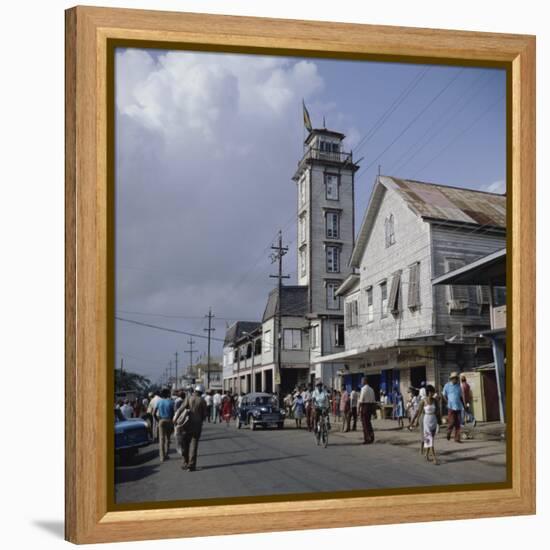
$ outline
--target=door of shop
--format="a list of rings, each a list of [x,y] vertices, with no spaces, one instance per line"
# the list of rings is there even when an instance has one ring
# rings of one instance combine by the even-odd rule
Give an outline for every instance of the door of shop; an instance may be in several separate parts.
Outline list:
[[[418,367],[414,367],[410,368],[410,374],[411,386],[418,389],[421,387],[421,383],[426,381],[426,366],[420,366]]]

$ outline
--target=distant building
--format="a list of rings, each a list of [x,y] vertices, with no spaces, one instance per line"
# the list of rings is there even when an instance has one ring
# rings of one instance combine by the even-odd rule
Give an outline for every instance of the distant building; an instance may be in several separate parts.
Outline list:
[[[336,292],[345,303],[345,350],[312,360],[345,364],[340,372],[342,381],[349,386],[357,385],[365,373],[374,389],[390,391],[397,384],[405,393],[409,386],[418,387],[424,381],[440,386],[446,382],[451,371],[470,370],[491,360],[491,351],[486,340],[479,335],[490,327],[490,304],[488,288],[484,286],[432,286],[431,280],[503,248],[506,240],[506,198],[502,195],[380,176],[375,185],[350,260],[351,272]]]

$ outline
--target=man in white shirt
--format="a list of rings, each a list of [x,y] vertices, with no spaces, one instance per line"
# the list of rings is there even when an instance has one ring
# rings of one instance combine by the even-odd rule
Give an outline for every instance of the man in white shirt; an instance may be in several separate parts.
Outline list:
[[[222,396],[220,391],[217,391],[213,396],[213,422],[216,423],[217,421],[221,422],[220,413],[220,409],[222,400]]]
[[[134,410],[130,403],[128,399],[127,398],[124,402],[124,403],[120,409],[125,418],[128,420],[132,418]]]
[[[374,432],[371,420],[372,414],[374,413],[376,406],[376,399],[374,391],[368,384],[367,379],[364,378],[358,401],[359,413],[362,422],[364,439],[363,444],[369,444],[374,442]]]
[[[206,419],[209,424],[211,422],[213,405],[213,396],[208,392],[204,395],[204,399],[206,403],[207,409],[207,415]]]
[[[160,398],[158,390],[150,400],[147,410],[147,413],[151,415],[151,426],[152,436],[155,442],[158,440],[158,420],[156,414],[157,406],[160,400]]]

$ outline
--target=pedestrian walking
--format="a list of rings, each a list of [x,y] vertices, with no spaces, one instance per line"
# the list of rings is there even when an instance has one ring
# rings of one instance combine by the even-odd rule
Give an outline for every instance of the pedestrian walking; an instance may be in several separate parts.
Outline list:
[[[409,390],[409,399],[407,405],[407,415],[409,420],[409,424],[406,428],[411,432],[416,425],[414,419],[420,403],[419,393],[416,389],[411,387]]]
[[[375,438],[372,423],[372,416],[376,407],[376,397],[373,389],[369,386],[366,378],[364,378],[358,402],[359,410],[359,414],[361,418],[363,429],[363,444],[369,444],[373,443]]]
[[[405,410],[403,396],[400,391],[398,387],[395,388],[393,399],[394,406],[393,413],[394,419],[396,419],[398,423],[398,428],[403,430],[404,422]]]
[[[343,386],[339,405],[340,409],[340,413],[342,421],[342,432],[349,432],[350,430],[351,411],[350,398],[350,394],[347,390],[345,386]]]
[[[352,432],[357,430],[358,408],[358,401],[360,392],[360,388],[353,388],[350,394],[350,402],[351,428]]]
[[[435,450],[435,436],[438,430],[439,425],[441,421],[438,403],[434,396],[435,394],[435,388],[430,385],[425,386],[426,397],[421,400],[417,411],[414,418],[422,418],[421,425],[422,436],[421,447],[421,453],[426,452],[426,460],[431,461],[435,464],[439,464]]]
[[[214,393],[213,398],[212,418],[214,423],[219,422],[221,422],[221,415],[220,417],[222,399],[221,390],[220,392],[219,390]]]
[[[303,398],[301,394],[297,394],[293,401],[291,409],[296,423],[296,428],[302,428],[302,419],[305,415],[305,406]]]
[[[202,384],[195,385],[195,392],[187,397],[182,406],[187,412],[188,419],[183,426],[182,459],[182,469],[192,472],[196,470],[197,462],[198,447],[203,423],[207,416],[207,406],[205,401],[202,396],[205,389]]]
[[[170,440],[173,432],[174,402],[170,396],[170,390],[166,388],[162,390],[161,395],[156,408],[157,413],[159,436],[159,448],[160,462],[163,462],[169,458]]]
[[[222,418],[226,423],[228,427],[233,414],[233,400],[229,391],[224,396],[222,400],[221,409],[221,414]]]
[[[464,408],[462,397],[462,391],[459,382],[459,376],[457,372],[452,372],[449,377],[449,382],[446,383],[443,389],[442,396],[447,405],[448,412],[447,431],[447,440],[450,440],[454,429],[454,440],[458,443],[462,443],[460,438],[461,418],[462,411]]]
[[[312,386],[310,385],[303,391],[302,396],[304,401],[306,421],[307,430],[311,432],[313,428],[313,413],[314,415],[312,400]]]
[[[160,396],[158,391],[155,391],[150,399],[147,411],[147,414],[150,415],[151,421],[151,436],[153,439],[153,441],[158,441],[159,436],[158,431],[157,406],[157,405],[160,400]]]
[[[207,392],[204,397],[204,399],[206,406],[207,412],[207,416],[206,418],[208,423],[212,422],[211,421],[213,402],[213,397],[211,393]]]
[[[467,422],[473,423],[474,428],[476,424],[476,420],[473,413],[473,394],[470,386],[468,383],[465,375],[461,374],[460,380],[461,390],[464,407],[462,418],[462,426]]]

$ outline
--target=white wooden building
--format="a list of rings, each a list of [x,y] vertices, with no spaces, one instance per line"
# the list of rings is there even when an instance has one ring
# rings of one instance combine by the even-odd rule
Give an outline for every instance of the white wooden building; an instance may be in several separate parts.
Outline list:
[[[440,386],[446,382],[450,371],[470,370],[490,359],[490,350],[479,334],[490,326],[488,293],[486,287],[470,286],[431,286],[432,279],[504,247],[506,236],[506,199],[503,195],[381,176],[375,184],[349,263],[350,273],[337,292],[345,301],[345,350],[313,361],[343,363],[340,373],[344,383],[355,386],[365,373],[374,387],[389,390],[397,383],[405,393],[409,386],[417,387],[424,381]]]

